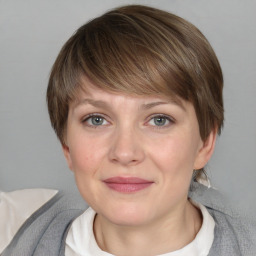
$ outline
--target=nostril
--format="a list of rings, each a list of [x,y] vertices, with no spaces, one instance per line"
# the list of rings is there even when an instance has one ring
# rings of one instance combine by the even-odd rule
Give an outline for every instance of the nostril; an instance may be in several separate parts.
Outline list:
[[[136,149],[127,151],[123,151],[115,149],[110,152],[110,160],[115,163],[118,163],[124,165],[132,165],[136,164],[140,162],[144,159],[144,155],[142,150],[140,149],[141,152],[139,152],[138,153],[139,149]]]

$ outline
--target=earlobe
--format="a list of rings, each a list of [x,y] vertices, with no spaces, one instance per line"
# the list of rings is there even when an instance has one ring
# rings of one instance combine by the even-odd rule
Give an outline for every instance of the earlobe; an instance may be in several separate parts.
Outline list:
[[[71,157],[70,156],[70,152],[69,148],[66,144],[62,144],[62,149],[67,162],[68,166],[71,171],[73,170]]]
[[[217,134],[217,130],[215,129],[213,130],[212,130],[207,138],[203,143],[201,148],[199,149],[194,165],[194,169],[197,170],[203,168],[207,163],[210,159],[214,151],[216,140]]]

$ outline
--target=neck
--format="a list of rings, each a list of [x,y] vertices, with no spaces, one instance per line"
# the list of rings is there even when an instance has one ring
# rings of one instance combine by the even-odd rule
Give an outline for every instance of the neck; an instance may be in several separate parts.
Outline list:
[[[109,222],[101,215],[96,215],[94,226],[94,231],[97,243],[101,249],[114,255],[122,256],[131,255],[137,256],[152,255],[157,255],[175,251],[182,248],[193,241],[200,228],[202,223],[202,219],[200,211],[196,208],[187,200],[186,203],[173,213],[163,217],[156,222],[150,223],[146,223],[140,226],[123,226],[114,224]]]

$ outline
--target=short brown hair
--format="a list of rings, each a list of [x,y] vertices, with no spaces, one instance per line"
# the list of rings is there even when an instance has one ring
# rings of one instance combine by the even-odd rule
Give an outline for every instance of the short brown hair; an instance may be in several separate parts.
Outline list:
[[[74,101],[78,92],[82,89],[86,91],[86,84],[82,84],[82,79],[85,75],[96,87],[115,92],[143,95],[168,95],[191,102],[195,109],[199,125],[201,138],[205,140],[213,129],[217,129],[220,133],[224,117],[222,94],[223,82],[222,71],[215,53],[207,40],[197,28],[187,21],[173,14],[154,8],[137,5],[131,5],[118,8],[108,12],[101,16],[92,20],[78,29],[62,48],[53,66],[50,76],[47,93],[48,109],[52,125],[61,143],[65,144],[65,130],[70,102]]]

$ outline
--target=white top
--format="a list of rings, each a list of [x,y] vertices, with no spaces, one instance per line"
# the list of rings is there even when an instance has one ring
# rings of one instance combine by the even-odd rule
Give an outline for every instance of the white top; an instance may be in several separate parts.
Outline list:
[[[93,229],[93,225],[95,214],[94,210],[92,208],[88,208],[84,213],[74,220],[67,236],[66,243],[66,256],[113,256],[113,255],[101,250],[97,244],[94,236]],[[207,210],[203,205],[191,202],[201,210],[203,218],[203,222],[201,228],[193,241],[181,249],[170,253],[162,254],[162,256],[207,256],[209,252],[213,242],[214,238],[214,231],[215,223],[212,217]]]

